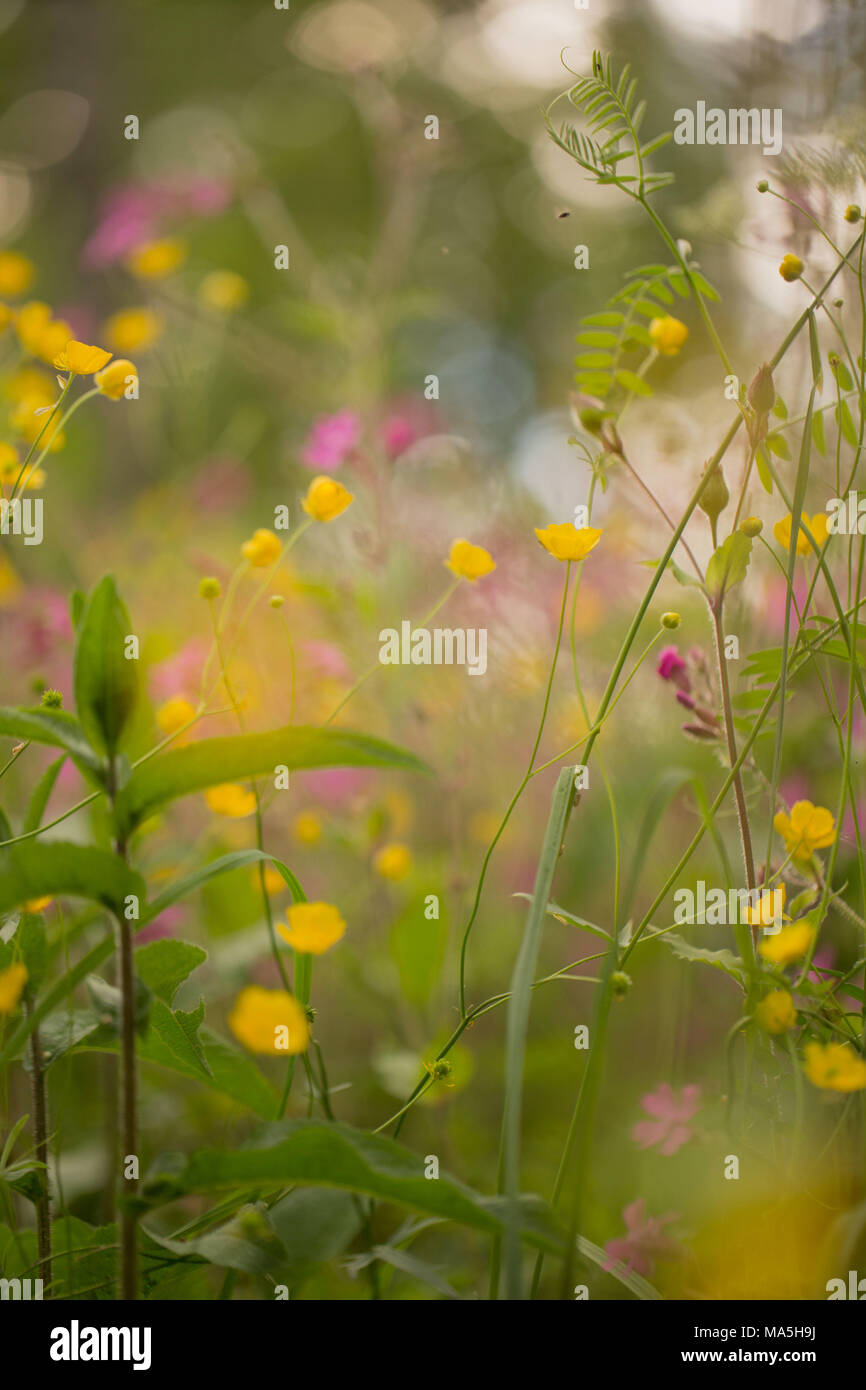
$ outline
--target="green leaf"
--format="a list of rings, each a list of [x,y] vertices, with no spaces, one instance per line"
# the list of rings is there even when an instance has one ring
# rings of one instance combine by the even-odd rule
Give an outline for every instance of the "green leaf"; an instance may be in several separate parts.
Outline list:
[[[379,739],[343,730],[296,726],[287,726],[271,732],[209,739],[157,755],[133,770],[117,797],[117,817],[122,828],[129,830],[171,800],[223,783],[272,773],[280,764],[292,770],[344,766],[368,766],[426,772],[426,766],[411,753]]]
[[[161,999],[153,999],[150,1020],[152,1029],[166,1049],[174,1055],[187,1071],[198,1071],[206,1075],[212,1074],[198,1031],[204,1019],[204,1001],[200,1000],[196,1009],[190,1012],[174,1011]]]
[[[654,395],[652,389],[645,380],[636,373],[627,369],[622,368],[617,370],[614,375],[616,382],[631,394],[646,397]]]
[[[791,457],[791,453],[786,439],[779,433],[772,433],[767,436],[765,443],[768,450],[785,461],[790,461]]]
[[[100,1024],[110,1028],[119,1035],[122,1028],[123,1001],[120,989],[110,984],[97,975],[89,975],[86,981],[87,988],[91,1003],[99,1019]],[[151,1013],[152,997],[144,983],[136,978],[134,1007],[136,1031],[140,1034],[146,1033]]]
[[[75,1010],[70,1013],[60,1012],[46,1019],[39,1028],[40,1056],[43,1070],[49,1066],[92,1034],[101,1026],[100,1019],[95,1010]],[[23,1065],[28,1070],[33,1069],[29,1050],[23,1057]]]
[[[757,444],[755,459],[758,475],[764,490],[771,495],[773,491],[773,481],[769,465],[769,457],[765,446],[763,442]]]
[[[25,740],[58,747],[65,749],[90,781],[102,781],[103,763],[89,744],[77,719],[67,711],[39,708],[0,708],[0,735],[7,735],[19,741]]]
[[[720,299],[720,295],[701,273],[692,268],[690,272],[692,280],[703,296],[713,302],[718,302]]]
[[[31,797],[22,828],[25,833],[30,832],[40,827],[46,806],[56,783],[59,774],[66,760],[65,754],[50,764],[40,779]]]
[[[269,1210],[270,1221],[284,1248],[284,1272],[287,1283],[298,1284],[314,1267],[341,1254],[355,1236],[361,1224],[362,1214],[359,1201],[352,1193],[335,1188],[299,1187],[277,1201]]]
[[[706,572],[706,584],[710,592],[718,597],[743,580],[747,573],[752,547],[752,538],[736,530],[716,549],[708,564]]]
[[[22,916],[15,935],[15,939],[28,974],[25,994],[32,998],[39,989],[44,979],[48,963],[48,954],[44,921],[41,915],[25,912]]]
[[[744,962],[727,949],[713,950],[696,947],[680,936],[667,931],[660,939],[670,949],[677,958],[691,962],[702,962],[722,971],[742,985],[744,980]]]
[[[44,896],[75,896],[100,902],[115,913],[122,912],[125,897],[136,896],[142,904],[147,893],[143,880],[117,856],[100,849],[58,841],[39,843],[25,841],[0,852],[0,913],[8,912],[29,900]]]
[[[113,576],[107,574],[97,585],[87,601],[77,628],[73,678],[77,713],[86,737],[92,745],[112,758],[120,745],[138,697],[137,661],[125,657],[126,638],[131,634],[131,619],[118,594]]]
[[[179,985],[200,965],[207,959],[207,952],[197,945],[174,939],[161,939],[148,944],[135,951],[135,972],[156,997],[170,1005]]]
[[[263,1275],[281,1269],[285,1262],[285,1251],[282,1243],[273,1230],[267,1210],[261,1202],[242,1207],[228,1222],[202,1235],[184,1240],[173,1239],[148,1231],[147,1235],[159,1245],[179,1255],[195,1254],[217,1266],[243,1270],[248,1273]]]
[[[823,416],[823,412],[815,412],[812,417],[811,426],[812,438],[816,449],[822,457],[826,456],[827,448]]]
[[[395,922],[391,931],[390,950],[400,976],[401,992],[410,1004],[418,1007],[426,1003],[439,975],[444,960],[448,931],[446,918],[428,919],[425,915],[425,897],[414,898]]]
[[[845,401],[840,401],[835,411],[838,424],[844,438],[849,444],[856,447],[858,442],[857,432],[848,406]]]
[[[818,394],[822,392],[823,379],[821,357],[817,329],[814,313],[810,308],[808,312],[808,324],[811,364],[813,381]]]

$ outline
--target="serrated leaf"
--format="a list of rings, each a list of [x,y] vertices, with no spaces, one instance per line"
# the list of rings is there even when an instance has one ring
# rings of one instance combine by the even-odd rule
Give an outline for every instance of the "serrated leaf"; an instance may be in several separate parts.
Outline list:
[[[170,1006],[180,984],[207,959],[207,952],[197,945],[176,939],[161,939],[136,949],[134,957],[136,974],[148,987],[154,995]]]
[[[716,550],[708,563],[706,573],[706,584],[709,591],[718,598],[746,577],[752,548],[752,539],[738,530],[729,535]]]
[[[686,961],[704,963],[722,971],[742,985],[744,976],[744,963],[728,949],[712,950],[696,947],[676,933],[666,932],[659,938],[678,958]]]
[[[158,998],[153,1000],[151,1010],[151,1026],[156,1035],[168,1050],[190,1069],[197,1070],[209,1076],[211,1071],[198,1031],[204,1019],[204,1003],[201,999],[195,1010],[188,1012],[172,1010],[163,1000]]]

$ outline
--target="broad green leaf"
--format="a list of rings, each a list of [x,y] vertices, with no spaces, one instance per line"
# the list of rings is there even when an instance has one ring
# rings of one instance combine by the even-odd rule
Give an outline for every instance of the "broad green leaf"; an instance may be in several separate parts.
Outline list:
[[[738,530],[729,535],[716,550],[708,563],[706,573],[706,582],[708,590],[718,597],[746,578],[752,547],[752,539]]]
[[[790,461],[791,457],[791,453],[787,441],[782,434],[776,432],[768,435],[765,442],[769,451],[785,461]]]
[[[161,894],[151,902],[141,916],[140,925],[144,926],[153,920],[169,907],[218,876],[244,866],[260,862],[272,863],[279,871],[291,889],[295,901],[305,901],[305,896],[299,882],[285,864],[257,849],[250,849],[234,852],[214,859],[189,875],[175,881]]]
[[[101,903],[116,913],[122,912],[126,896],[136,896],[142,904],[147,894],[143,880],[118,857],[98,848],[57,841],[42,843],[26,841],[0,852],[0,913],[8,912],[30,900],[44,896],[70,896],[87,898]]]
[[[188,1012],[173,1010],[161,999],[153,999],[150,1018],[150,1026],[165,1048],[174,1055],[187,1071],[197,1071],[210,1076],[211,1070],[198,1032],[204,1017],[204,1001],[200,1000],[195,1010]]]
[[[0,711],[0,735],[7,735],[19,741],[27,740],[65,749],[91,781],[102,779],[103,763],[89,744],[77,719],[70,712],[41,708],[18,708],[2,707]]]
[[[125,641],[132,631],[130,618],[118,594],[113,576],[107,574],[95,588],[87,601],[77,628],[73,678],[77,713],[86,737],[92,746],[112,757],[117,750],[134,709],[138,694],[137,661],[125,658]]]
[[[207,959],[207,952],[197,945],[174,939],[164,939],[155,941],[137,949],[134,956],[136,973],[156,997],[170,1005],[179,985],[200,965]]]
[[[426,772],[426,766],[410,752],[373,737],[338,729],[289,726],[271,732],[210,739],[159,754],[134,769],[116,800],[119,825],[128,830],[172,800],[226,782],[270,774],[281,764],[292,770],[345,766],[366,766]]]
[[[374,1261],[378,1260],[394,1268],[419,1282],[432,1288],[446,1298],[459,1301],[465,1301],[466,1297],[458,1292],[433,1266],[406,1251],[390,1245],[373,1245],[371,1249],[346,1261],[346,1266],[354,1276]]]
[[[354,1194],[337,1188],[299,1187],[277,1201],[269,1210],[270,1222],[281,1241],[285,1252],[284,1264],[286,1280],[291,1284],[299,1282],[314,1266],[340,1255],[355,1236],[361,1224],[362,1216],[360,1202]]]
[[[696,947],[680,936],[667,931],[661,938],[677,958],[691,962],[702,962],[722,971],[742,985],[744,977],[744,963],[728,949],[714,950]]]
[[[151,1028],[146,1036],[138,1041],[136,1051],[140,1061],[153,1064],[195,1080],[209,1089],[227,1096],[263,1119],[271,1119],[277,1111],[278,1097],[258,1067],[252,1059],[203,1026],[198,1034],[209,1072],[204,1072],[198,1062],[175,1052]],[[118,1053],[118,1040],[108,1029],[103,1029],[87,1038],[77,1047],[76,1051]]]
[[[92,1009],[83,1010],[74,1010],[70,1013],[59,1012],[48,1018],[42,1023],[39,1030],[40,1056],[43,1069],[49,1066],[92,1034],[101,1026],[99,1015]],[[23,1064],[27,1070],[31,1070],[32,1064],[29,1049],[24,1055]]]
[[[271,1224],[268,1211],[261,1202],[243,1207],[226,1223],[202,1235],[184,1240],[168,1238],[151,1231],[147,1233],[156,1243],[178,1255],[195,1254],[218,1266],[242,1270],[249,1273],[263,1275],[282,1269],[285,1262],[285,1250]]]
[[[120,989],[96,975],[89,975],[85,981],[92,1006],[98,1017],[100,1024],[110,1028],[119,1035],[122,1029],[123,997]],[[142,981],[136,977],[134,1007],[136,1032],[143,1035],[147,1031],[153,1000],[152,995]]]

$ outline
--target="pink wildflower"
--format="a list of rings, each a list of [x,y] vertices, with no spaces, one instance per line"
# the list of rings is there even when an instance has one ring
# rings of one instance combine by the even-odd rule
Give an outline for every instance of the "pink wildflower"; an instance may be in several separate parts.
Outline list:
[[[314,423],[301,450],[300,458],[306,466],[331,472],[340,467],[360,442],[361,424],[359,416],[352,411],[342,410],[331,416],[319,417]]]
[[[632,1137],[643,1149],[658,1146],[661,1154],[669,1156],[674,1154],[695,1134],[689,1123],[700,1107],[700,1086],[688,1085],[682,1088],[679,1099],[668,1083],[662,1083],[656,1090],[642,1097],[641,1106],[654,1119],[641,1121],[632,1128]]]
[[[659,1259],[680,1257],[682,1248],[665,1233],[663,1227],[678,1218],[673,1212],[657,1218],[647,1219],[644,1198],[639,1198],[624,1209],[623,1218],[626,1228],[626,1235],[609,1241],[605,1248],[608,1258],[603,1268],[609,1271],[619,1261],[629,1270],[648,1278],[653,1273],[655,1261]]]

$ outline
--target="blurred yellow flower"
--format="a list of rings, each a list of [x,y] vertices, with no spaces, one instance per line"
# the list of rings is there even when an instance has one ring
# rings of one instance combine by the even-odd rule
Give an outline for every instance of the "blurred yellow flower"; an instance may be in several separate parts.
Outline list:
[[[755,1016],[759,1024],[766,1032],[778,1035],[796,1026],[797,1015],[791,994],[786,990],[780,989],[768,993],[755,1007]]]
[[[0,301],[0,330],[4,330],[14,323],[15,317],[14,310],[4,302]]]
[[[94,374],[94,383],[101,394],[112,400],[118,400],[125,396],[128,387],[136,385],[138,379],[137,370],[134,364],[127,359],[118,358]]]
[[[323,830],[321,819],[314,811],[306,811],[298,814],[292,822],[291,830],[295,839],[304,844],[309,845],[316,844],[321,838]]]
[[[163,329],[163,321],[155,312],[145,307],[133,307],[120,311],[110,317],[105,323],[102,330],[105,341],[118,353],[145,351],[161,336]]]
[[[675,317],[668,315],[661,315],[652,319],[649,325],[649,335],[654,348],[662,355],[677,355],[690,334],[686,325]]]
[[[302,503],[303,509],[316,521],[327,522],[337,517],[349,506],[354,499],[352,494],[338,481],[325,475],[314,477],[310,484],[305,498]]]
[[[65,321],[53,319],[50,306],[40,301],[30,301],[21,307],[16,318],[16,331],[20,342],[27,352],[49,364],[53,363],[56,356],[63,351],[66,345],[72,338],[71,328]]]
[[[391,842],[381,847],[373,857],[373,869],[382,877],[391,881],[398,881],[403,879],[411,872],[412,860],[411,852],[405,844],[398,842]]]
[[[339,911],[334,905],[323,902],[303,902],[292,904],[287,910],[288,927],[278,923],[278,933],[297,952],[316,955],[321,955],[342,938],[346,930],[346,924]]]
[[[797,922],[781,929],[778,933],[765,937],[759,944],[759,951],[762,957],[773,964],[784,966],[803,957],[808,953],[815,936],[815,928],[805,922]]]
[[[45,432],[41,439],[42,447],[47,446],[50,452],[56,452],[65,445],[66,436],[59,428],[59,416],[46,425],[46,403],[42,397],[24,399],[18,403],[11,415],[11,422],[14,428],[28,444],[35,442],[45,427]]]
[[[828,536],[828,519],[826,514],[818,512],[810,518],[807,513],[802,513],[796,544],[796,555],[801,556],[808,555],[813,549],[803,527],[807,528],[818,545],[823,545]],[[773,534],[780,545],[786,550],[790,548],[792,524],[792,515],[789,513],[773,526]]]
[[[132,273],[143,279],[158,279],[166,277],[180,267],[186,259],[187,251],[185,244],[178,239],[166,238],[139,246],[128,258],[127,264]]]
[[[229,313],[243,306],[249,296],[249,287],[247,282],[242,276],[231,270],[218,270],[206,275],[199,287],[198,293],[200,301],[209,308],[222,313]]]
[[[785,281],[790,282],[796,281],[801,276],[804,266],[802,261],[795,253],[786,253],[779,266],[779,274]]]
[[[784,840],[787,852],[796,860],[808,860],[814,851],[832,845],[836,837],[835,820],[831,810],[817,806],[807,800],[801,800],[792,805],[790,816],[780,811],[774,817],[774,827]]]
[[[264,868],[264,885],[268,895],[274,895],[285,890],[288,886],[280,871],[272,864],[268,863]],[[258,865],[252,870],[253,878],[257,888],[260,883]]]
[[[225,783],[206,789],[205,798],[210,809],[217,814],[231,818],[241,818],[252,814],[256,808],[256,799],[253,792],[236,783]]]
[[[305,1051],[310,1042],[310,1028],[303,1006],[285,990],[269,990],[255,986],[248,986],[241,990],[228,1017],[228,1024],[235,1037],[250,1051],[274,1056],[299,1054]]]
[[[241,548],[242,555],[252,567],[265,567],[275,564],[282,552],[282,544],[278,537],[273,531],[263,528],[258,528],[250,539],[243,544]]]
[[[53,364],[59,371],[69,372],[79,375],[89,375],[100,371],[110,359],[113,354],[101,348],[70,339],[66,343],[63,350],[54,357]]]
[[[17,1005],[25,986],[28,976],[27,968],[21,963],[14,963],[0,971],[0,1014],[10,1013]]]
[[[58,395],[55,380],[40,368],[27,364],[17,369],[3,384],[3,394],[16,403],[24,399],[42,398],[42,404],[52,404]]]
[[[753,926],[768,926],[776,922],[782,917],[786,901],[786,885],[783,883],[773,889],[764,888],[760,890],[760,898],[757,906],[746,906],[746,921]]]
[[[168,736],[175,734],[194,719],[196,712],[195,708],[189,700],[182,696],[175,696],[164,702],[156,712],[156,722],[162,733]]]
[[[45,911],[54,901],[52,896],[48,895],[38,897],[27,901],[24,905],[25,911],[35,914]]]
[[[805,1048],[804,1070],[809,1080],[818,1087],[847,1093],[866,1088],[866,1062],[850,1045],[834,1043],[822,1044],[810,1041]]]
[[[552,523],[543,529],[535,528],[535,533],[542,546],[555,558],[561,561],[581,561],[594,549],[603,534],[600,529],[590,527],[577,529],[571,522],[558,524]]]
[[[35,267],[29,259],[15,251],[0,252],[0,295],[16,298],[27,291],[35,276]]]
[[[443,563],[458,577],[473,582],[495,570],[496,564],[489,552],[483,547],[475,545],[464,539],[456,539],[452,544],[448,559]]]

